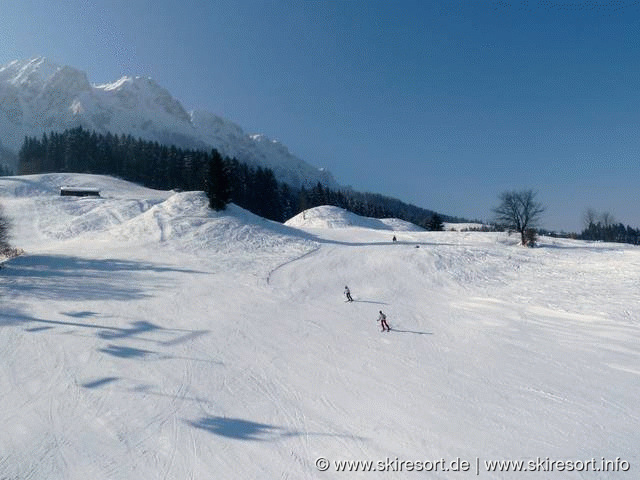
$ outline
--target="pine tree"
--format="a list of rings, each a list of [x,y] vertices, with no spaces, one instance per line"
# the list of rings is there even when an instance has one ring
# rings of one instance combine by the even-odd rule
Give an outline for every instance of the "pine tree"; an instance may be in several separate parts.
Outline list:
[[[434,231],[443,231],[444,229],[444,224],[442,218],[439,214],[435,213],[434,213],[431,218],[428,225],[429,226],[429,230]]]
[[[211,154],[209,161],[208,178],[206,188],[209,199],[210,207],[217,211],[225,209],[230,199],[230,186],[228,170],[222,157],[218,151],[214,149]]]

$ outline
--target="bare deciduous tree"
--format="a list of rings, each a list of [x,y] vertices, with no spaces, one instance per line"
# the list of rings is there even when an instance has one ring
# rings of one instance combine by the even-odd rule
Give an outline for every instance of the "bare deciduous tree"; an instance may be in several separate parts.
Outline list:
[[[509,229],[520,233],[522,245],[528,245],[527,234],[527,230],[535,227],[545,209],[542,204],[536,201],[536,193],[532,190],[517,191],[503,192],[500,196],[500,205],[494,209],[497,223]]]
[[[583,215],[583,219],[584,229],[588,229],[593,226],[596,226],[604,228],[609,228],[613,227],[616,223],[616,219],[612,213],[607,211],[600,213],[592,208],[588,208]]]
[[[615,217],[609,212],[603,212],[600,217],[602,225],[605,228],[609,228],[614,226],[616,222]]]
[[[583,216],[583,223],[584,227],[583,229],[585,230],[592,226],[592,225],[596,225],[598,221],[598,213],[592,208],[588,208],[585,212]]]

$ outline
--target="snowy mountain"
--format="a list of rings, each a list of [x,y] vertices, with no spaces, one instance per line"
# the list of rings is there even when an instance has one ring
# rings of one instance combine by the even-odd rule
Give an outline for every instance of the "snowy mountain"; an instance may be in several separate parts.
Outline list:
[[[289,226],[267,221],[232,205],[224,212],[212,212],[201,192],[156,191],[104,176],[56,174],[0,178],[0,200],[13,225],[13,244],[27,251],[0,268],[0,479],[189,479],[468,478],[495,479],[544,478],[632,480],[638,477],[640,433],[640,340],[639,247],[541,237],[539,249],[522,248],[507,233],[400,231],[394,244],[386,227],[327,206],[307,211],[314,222],[289,221]],[[99,188],[101,198],[60,197],[59,185]],[[376,323],[379,309],[385,312],[393,331],[382,334]],[[348,284],[355,301],[344,303],[343,287]]]
[[[59,66],[44,58],[35,58],[29,60],[12,62],[0,67],[0,154],[6,162],[15,163],[16,155],[26,135],[40,137],[44,132],[59,131],[79,126],[102,133],[128,134],[148,140],[189,148],[217,148],[222,154],[253,165],[270,167],[279,179],[294,185],[322,183],[333,188],[338,186],[329,172],[314,167],[291,154],[283,144],[260,135],[248,135],[238,125],[213,114],[202,111],[188,111],[166,90],[151,79],[126,76],[112,83],[97,85],[91,84],[85,73],[69,66]]]

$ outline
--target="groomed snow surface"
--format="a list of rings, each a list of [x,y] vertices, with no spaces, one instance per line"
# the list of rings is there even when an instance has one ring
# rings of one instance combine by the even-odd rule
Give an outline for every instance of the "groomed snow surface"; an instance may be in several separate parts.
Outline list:
[[[232,205],[222,214],[210,211],[203,193],[152,191],[109,177],[64,174],[0,178],[0,201],[14,225],[13,243],[27,252],[0,269],[0,479],[213,479],[446,478],[566,478],[571,479],[640,478],[640,430],[640,250],[632,246],[542,238],[539,249],[519,248],[516,238],[499,233],[423,231],[399,221],[363,219],[329,206],[311,210],[283,225],[267,221]],[[484,462],[495,460],[531,461],[536,473],[488,472]],[[431,471],[408,471],[407,462],[436,462],[469,461],[469,472],[444,472],[442,463],[425,464]],[[370,461],[385,472],[337,472],[336,461]],[[101,198],[59,197],[61,186],[100,188]],[[393,332],[381,333],[376,322],[379,309],[386,313]],[[590,462],[580,472],[546,462]],[[603,459],[628,471],[597,471]],[[348,284],[355,301],[347,304],[341,292]],[[327,472],[317,468],[319,457],[329,460]]]

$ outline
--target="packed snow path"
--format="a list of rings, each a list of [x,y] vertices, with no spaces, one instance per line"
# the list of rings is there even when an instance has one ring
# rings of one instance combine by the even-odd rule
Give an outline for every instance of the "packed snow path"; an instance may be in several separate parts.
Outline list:
[[[82,174],[0,178],[0,200],[14,224],[15,245],[25,248],[26,254],[7,263],[0,273],[0,478],[62,479],[201,478],[368,478],[375,473],[337,473],[333,461],[430,461],[463,459],[471,463],[470,472],[386,472],[384,478],[472,478],[479,464],[479,478],[521,478],[522,474],[486,471],[483,461],[546,459],[559,461],[622,460],[630,464],[629,472],[529,472],[530,478],[636,478],[640,463],[640,410],[640,336],[638,280],[640,252],[636,247],[544,239],[540,248],[525,250],[504,234],[420,231],[397,221],[374,222],[325,206],[281,226],[256,217],[232,205],[222,215],[209,212],[203,194],[152,191],[110,178]],[[56,189],[61,185],[100,187],[101,199],[60,198]],[[382,334],[375,320],[382,309],[394,331]],[[331,461],[327,472],[319,471],[316,461],[321,457]],[[342,291],[348,284],[355,301],[346,304]]]

